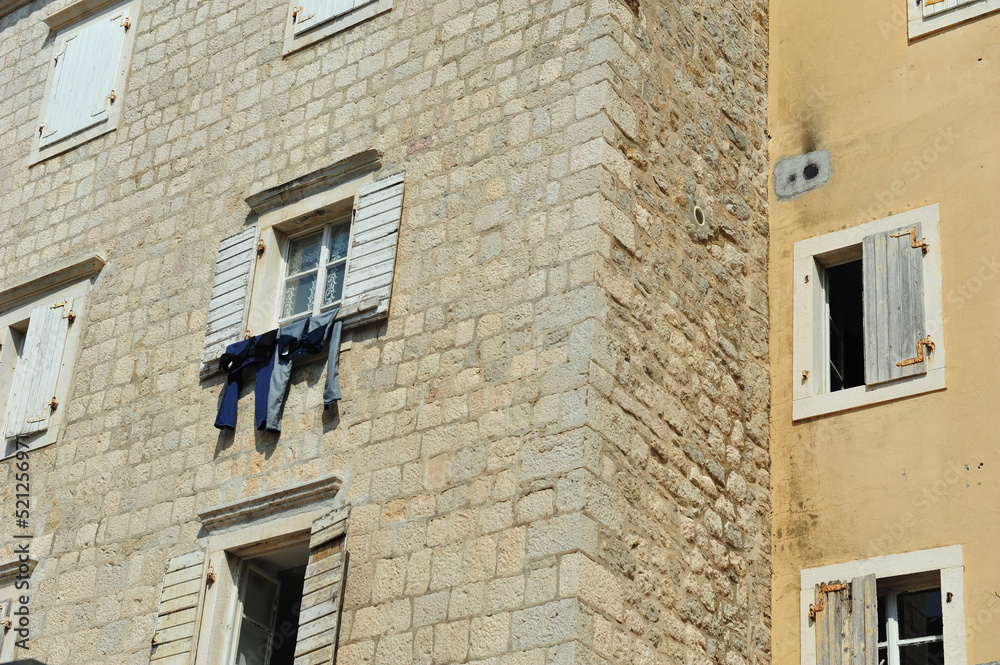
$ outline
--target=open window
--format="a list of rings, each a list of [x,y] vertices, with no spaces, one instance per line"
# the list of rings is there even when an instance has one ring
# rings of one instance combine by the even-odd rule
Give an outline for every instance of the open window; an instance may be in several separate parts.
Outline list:
[[[961,546],[955,546],[887,556],[803,570],[801,574],[802,632],[802,665],[965,665],[966,657],[963,573]]]
[[[404,173],[373,178],[371,174],[378,169],[377,153],[370,151],[248,198],[253,223],[242,231],[221,241],[216,261],[202,361],[202,373],[215,371],[219,357],[228,345],[339,305],[345,330],[388,316],[404,194]]]
[[[793,332],[793,419],[801,419],[944,388],[944,350],[942,326],[941,265],[937,206],[932,206],[796,243],[794,259],[795,282]]]

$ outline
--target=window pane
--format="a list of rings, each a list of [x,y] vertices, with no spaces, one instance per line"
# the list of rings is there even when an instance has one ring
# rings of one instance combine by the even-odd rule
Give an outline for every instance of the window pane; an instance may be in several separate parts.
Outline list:
[[[292,279],[286,281],[282,304],[281,319],[312,310],[315,294],[317,273],[313,273]]]
[[[268,645],[268,632],[247,619],[242,619],[239,640],[237,645],[235,665],[266,665]]]
[[[251,569],[246,580],[246,587],[243,591],[243,608],[244,616],[248,617],[265,626],[271,626],[273,614],[278,588],[277,584]]]
[[[884,643],[887,641],[886,628],[887,623],[886,596],[879,595],[877,599],[878,627],[878,643]]]
[[[887,647],[879,647],[878,650],[878,665],[887,665]]]
[[[310,235],[292,240],[289,245],[286,275],[291,275],[310,270],[314,270],[319,266],[322,242],[322,231]]]
[[[942,610],[940,589],[899,593],[897,600],[900,639],[907,639],[942,634]]]
[[[326,305],[340,300],[343,290],[344,278],[346,263],[340,263],[339,265],[328,266],[323,304]]]
[[[331,230],[329,247],[329,261],[346,258],[350,236],[350,223],[345,223],[333,227]]]
[[[830,372],[830,392],[864,385],[864,335],[863,328],[864,316],[862,290],[862,261],[858,260],[825,270],[826,286],[829,306]]]
[[[916,645],[900,646],[900,665],[944,665],[943,642],[936,642]]]

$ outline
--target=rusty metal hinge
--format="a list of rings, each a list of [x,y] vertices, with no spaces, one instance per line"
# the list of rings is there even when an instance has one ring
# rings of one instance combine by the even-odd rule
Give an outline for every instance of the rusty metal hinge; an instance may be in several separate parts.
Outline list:
[[[210,565],[206,575],[206,579],[209,586],[215,583],[217,579],[217,577],[212,566]]]
[[[130,17],[126,16],[124,19],[123,24],[124,29],[127,30],[131,27],[130,21]]]
[[[929,335],[922,339],[918,340],[917,345],[917,354],[915,357],[903,360],[896,363],[897,367],[902,367],[921,363],[925,361],[924,350],[925,345],[931,353],[935,348],[934,344]]]
[[[263,239],[260,239],[257,248],[257,255],[260,256],[265,252],[265,243]]]
[[[916,227],[913,227],[907,230],[901,231],[891,234],[892,238],[903,237],[909,235],[911,239],[911,248],[921,248],[925,255],[929,249],[929,245],[925,239],[917,240],[917,234]]]
[[[831,592],[845,590],[849,588],[847,584],[843,583],[832,583],[827,585],[820,585],[818,591],[820,596],[817,604],[810,604],[809,609],[809,618],[814,621],[817,613],[823,611],[825,608],[825,594]]]

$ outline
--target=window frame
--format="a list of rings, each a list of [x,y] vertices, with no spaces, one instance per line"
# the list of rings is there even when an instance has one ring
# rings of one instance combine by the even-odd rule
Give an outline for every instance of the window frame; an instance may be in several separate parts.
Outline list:
[[[991,13],[1000,10],[1000,0],[980,0],[961,5],[952,9],[941,12],[925,18],[923,14],[923,3],[918,3],[914,0],[905,0],[907,5],[908,38],[912,40]]]
[[[49,28],[56,36],[51,45],[52,50],[48,61],[45,87],[38,122],[39,127],[44,126],[48,111],[55,74],[55,59],[51,56],[58,51],[68,35],[94,22],[106,19],[109,14],[128,8],[130,27],[126,29],[114,85],[115,103],[110,105],[107,119],[49,145],[42,147],[40,134],[37,130],[33,134],[32,148],[28,165],[32,166],[118,129],[120,125],[127,91],[128,77],[140,18],[141,0],[81,0],[43,19]]]
[[[793,256],[793,311],[792,420],[797,421],[938,390],[945,389],[945,341],[943,331],[942,260],[939,205],[935,204],[794,243]],[[860,254],[864,238],[869,235],[915,224],[922,224],[922,232],[930,248],[923,260],[924,306],[926,331],[935,344],[935,351],[928,355],[926,373],[875,384],[858,386],[833,392],[829,391],[829,329],[824,268],[841,264]]]
[[[274,327],[280,327],[309,316],[315,316],[324,311],[342,304],[344,283],[341,284],[341,297],[335,301],[324,305],[325,279],[329,262],[328,245],[331,229],[346,224],[348,228],[348,242],[346,256],[335,263],[343,262],[345,280],[350,263],[354,237],[354,212],[356,208],[356,197],[350,213],[333,213],[328,220],[309,225],[305,228],[284,237],[278,236],[282,258],[281,270],[282,280],[278,290],[275,306]],[[286,317],[281,316],[283,299],[287,282],[294,277],[287,275],[288,253],[294,240],[315,233],[318,229],[322,229],[321,252],[320,258],[316,271],[317,288],[314,296],[313,309]],[[311,271],[297,273],[298,277]],[[346,202],[339,202],[341,208]],[[322,284],[323,292],[319,289]]]
[[[939,571],[942,600],[951,593],[951,602],[942,602],[945,665],[966,665],[966,625],[964,601],[964,570],[962,548],[961,544],[943,547],[882,556],[800,570],[800,665],[817,665],[815,623],[809,618],[810,605],[815,602],[816,586],[828,583],[834,580],[849,580],[855,577],[874,574],[877,580]]]
[[[0,360],[0,440],[0,459],[8,459],[14,456],[17,450],[2,434],[6,419],[6,414],[11,395],[13,378],[17,362],[12,362],[9,346],[13,346],[10,327],[21,327],[30,317],[31,309],[46,301],[56,302],[71,299],[75,320],[68,328],[55,394],[57,406],[46,429],[30,435],[25,442],[30,450],[36,450],[57,442],[62,431],[67,412],[76,361],[79,355],[90,284],[89,279],[56,289],[35,294],[5,307],[0,302]]]
[[[887,653],[886,665],[900,665],[899,656],[899,647],[940,642],[944,642],[943,626],[941,635],[926,636],[915,638],[901,638],[899,634],[898,597],[900,593],[920,591],[937,590],[943,602],[945,597],[941,590],[940,579],[936,586],[928,586],[927,582],[909,581],[905,579],[899,582],[894,582],[885,590],[886,604],[886,643],[877,642],[877,649],[885,648]],[[942,602],[942,614],[945,604]]]
[[[293,53],[389,11],[393,8],[393,0],[374,0],[363,6],[325,21],[297,35],[294,33],[295,15],[301,0],[290,0],[287,9],[285,35],[282,56],[286,57]]]

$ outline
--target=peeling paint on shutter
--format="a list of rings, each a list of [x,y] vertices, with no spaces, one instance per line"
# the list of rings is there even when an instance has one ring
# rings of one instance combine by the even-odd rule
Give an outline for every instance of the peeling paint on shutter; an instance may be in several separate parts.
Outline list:
[[[351,12],[368,4],[372,4],[375,0],[301,0],[294,5],[295,21],[293,28],[293,34],[298,35],[338,17]]]
[[[12,383],[11,398],[5,418],[4,437],[25,436],[48,429],[51,414],[70,322],[68,315],[72,310],[73,300],[39,305],[32,309],[27,331]]]
[[[150,660],[150,665],[187,665],[192,662],[196,647],[196,639],[199,610],[205,590],[205,570],[206,556],[202,550],[168,560],[166,565],[157,613]]]
[[[58,42],[59,48],[56,54],[52,81],[39,146],[44,147],[107,120],[120,64],[126,33],[125,23],[128,18],[128,8],[89,23]]]
[[[348,505],[330,512],[315,521],[312,529],[309,558],[306,570],[293,665],[325,665],[335,663],[348,559],[345,547],[345,537],[350,509]]]
[[[355,310],[364,309],[372,302],[376,303],[374,316],[387,315],[389,307],[404,192],[404,174],[400,173],[365,185],[359,189],[357,209],[354,222],[352,243],[343,296],[343,308],[345,317]]]
[[[918,342],[926,337],[923,278],[924,248],[919,245],[921,238],[921,224],[867,236],[863,241],[865,369],[865,383],[871,385],[927,372],[927,361],[901,366],[897,363],[918,356]]]
[[[833,582],[816,586],[815,623],[817,665],[877,665],[877,595],[875,574],[855,578],[848,583]]]
[[[254,226],[221,241],[216,260],[202,359],[203,371],[215,369],[215,362],[227,346],[245,337],[245,322],[249,303],[252,278],[257,255],[258,228]]]

